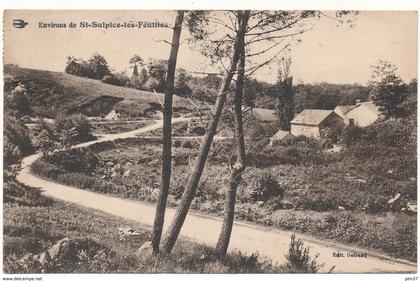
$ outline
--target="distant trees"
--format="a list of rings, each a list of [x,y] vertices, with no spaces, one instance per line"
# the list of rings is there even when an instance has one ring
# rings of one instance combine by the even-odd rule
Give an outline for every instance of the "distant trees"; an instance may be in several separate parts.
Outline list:
[[[175,94],[181,96],[190,96],[191,94],[191,89],[189,85],[188,84],[192,77],[187,72],[184,68],[181,67],[177,69],[177,74],[175,78]]]
[[[150,90],[154,89],[155,90],[159,92],[163,92],[165,89],[165,80],[167,69],[167,63],[169,63],[165,60],[160,59],[158,60],[154,59],[150,60],[147,66],[147,72],[148,78],[144,85],[144,88]]]
[[[133,56],[129,61],[130,67],[134,68],[133,69],[132,77],[138,76],[139,74],[138,69],[139,65],[141,67],[144,65],[143,60],[140,56],[136,54],[137,55],[133,55]]]
[[[385,61],[381,61],[376,65],[372,66],[372,72],[371,79],[369,82],[371,89],[371,96],[375,104],[379,106],[379,110],[387,117],[400,117],[404,115],[405,110],[402,105],[408,96],[408,87],[396,73],[397,69],[397,66]]]
[[[98,80],[102,80],[105,76],[111,74],[108,64],[105,58],[98,54],[94,54],[87,62],[81,59],[77,59],[72,56],[67,57],[67,61],[65,69],[66,73],[78,76],[85,77]]]

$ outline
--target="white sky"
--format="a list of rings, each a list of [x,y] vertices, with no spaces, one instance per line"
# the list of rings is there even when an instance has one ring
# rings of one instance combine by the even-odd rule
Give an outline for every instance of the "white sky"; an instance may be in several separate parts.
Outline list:
[[[63,12],[39,11],[10,11],[5,14],[5,51],[4,62],[17,64],[24,67],[57,71],[63,71],[67,55],[88,59],[95,51],[106,57],[111,67],[119,71],[127,68],[129,58],[135,53],[144,58],[150,57],[167,59],[169,55],[169,45],[158,40],[171,40],[172,34],[171,29],[115,29],[111,30],[93,29],[38,29],[38,22],[65,22],[85,20],[89,21],[158,20],[172,25],[175,17],[174,12],[128,11],[107,12],[85,11],[67,11]],[[312,82],[351,83],[366,83],[370,76],[370,66],[380,59],[390,61],[398,66],[401,77],[406,81],[417,77],[417,12],[361,12],[354,23],[354,27],[343,26],[337,27],[332,20],[325,18],[317,22],[314,29],[301,36],[302,42],[292,48],[292,71],[295,81]],[[190,70],[199,71],[210,71],[209,62],[185,42],[180,47],[178,65]],[[275,82],[277,68],[276,63],[256,71],[256,78],[270,82]],[[24,18],[29,24],[25,29],[17,29],[12,27],[11,23],[14,18]],[[181,37],[185,39],[189,34],[184,29]]]

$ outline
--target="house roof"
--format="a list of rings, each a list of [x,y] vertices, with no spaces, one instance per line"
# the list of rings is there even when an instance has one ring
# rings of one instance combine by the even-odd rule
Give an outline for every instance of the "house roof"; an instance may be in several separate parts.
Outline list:
[[[379,107],[375,105],[373,101],[369,101],[367,102],[363,102],[359,104],[359,108],[360,107],[362,106],[366,108],[370,111],[378,115],[381,115],[381,112],[379,111]]]
[[[314,125],[318,125],[330,115],[334,111],[330,110],[309,109],[305,109],[294,118],[290,123],[293,124]]]
[[[285,138],[289,133],[290,135],[290,132],[288,131],[284,131],[280,130],[269,139],[271,140],[281,140]]]
[[[275,112],[275,110],[273,110],[262,108],[253,108],[252,111],[253,115],[258,119],[261,121],[276,121],[277,119]]]
[[[336,112],[338,111],[342,113],[343,116],[342,117],[350,111],[356,107],[358,106],[356,105],[342,105],[340,106],[335,106],[337,107],[333,110]]]

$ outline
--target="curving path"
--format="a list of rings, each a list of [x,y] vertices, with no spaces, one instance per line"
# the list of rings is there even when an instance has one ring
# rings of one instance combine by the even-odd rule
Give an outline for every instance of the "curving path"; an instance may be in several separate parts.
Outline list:
[[[32,163],[41,157],[40,153],[25,157],[22,161],[22,169],[17,176],[18,181],[29,186],[42,188],[46,196],[78,204],[85,207],[91,208],[139,222],[146,225],[152,226],[154,218],[155,207],[151,204],[125,199],[117,198],[67,186],[43,179],[31,173],[30,167]],[[325,264],[324,271],[335,265],[334,272],[364,273],[417,272],[417,264],[404,260],[391,258],[372,251],[368,251],[358,248],[316,238],[300,234],[296,235],[309,247],[311,256],[319,253],[318,261]],[[246,253],[258,252],[262,255],[267,257],[280,264],[285,262],[285,253],[287,253],[289,243],[292,232],[268,228],[246,223],[236,222],[233,229],[230,246],[230,250],[236,249]],[[215,246],[222,223],[219,218],[194,214],[190,212],[187,217],[181,232],[182,235],[200,243],[204,243],[211,246]],[[163,120],[159,120],[155,123],[137,130],[119,134],[105,135],[100,139],[90,142],[79,144],[78,147],[85,147],[94,143],[132,137],[142,133],[160,128]],[[334,257],[333,254],[339,252],[345,254],[354,252],[367,253],[367,257]],[[166,229],[176,210],[168,207],[165,218],[165,229]],[[174,123],[189,120],[181,117],[172,119]]]

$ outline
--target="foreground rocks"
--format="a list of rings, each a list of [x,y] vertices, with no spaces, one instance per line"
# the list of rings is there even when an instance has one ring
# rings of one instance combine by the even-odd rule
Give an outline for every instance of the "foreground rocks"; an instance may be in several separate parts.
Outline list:
[[[82,263],[87,262],[106,259],[112,256],[115,256],[115,252],[103,245],[89,238],[77,238],[73,239],[65,238],[56,243],[48,250],[36,255],[28,254],[23,257],[20,262],[25,267],[31,268],[35,271],[48,272],[50,268],[56,268],[60,267],[69,270]]]

